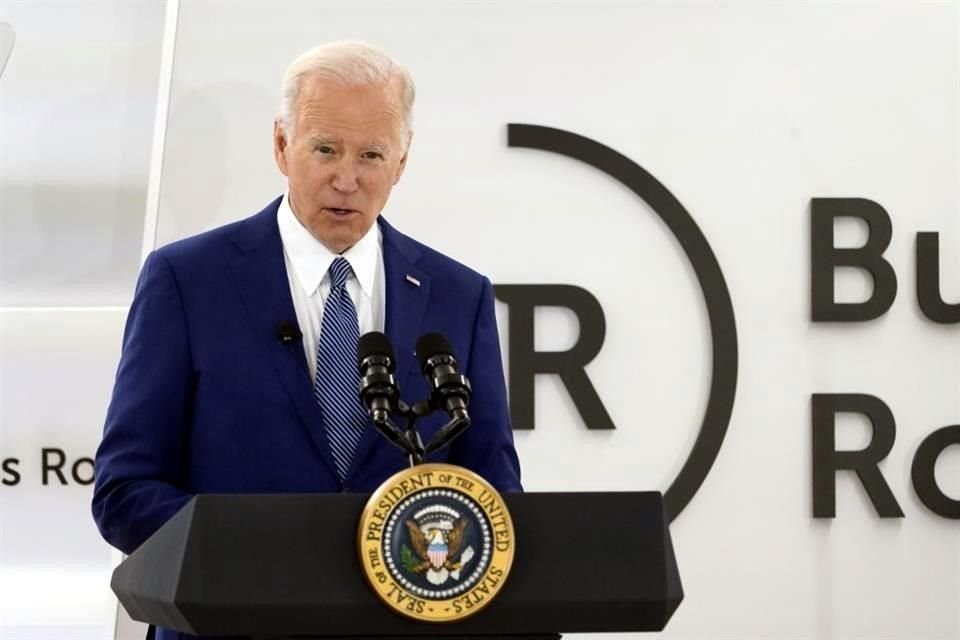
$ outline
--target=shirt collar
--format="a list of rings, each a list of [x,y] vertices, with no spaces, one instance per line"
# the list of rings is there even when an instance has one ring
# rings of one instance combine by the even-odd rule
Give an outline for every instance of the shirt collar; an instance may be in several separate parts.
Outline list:
[[[329,267],[337,256],[311,234],[295,216],[289,204],[289,194],[285,194],[280,203],[277,215],[278,225],[284,251],[300,283],[307,295],[313,295],[324,278],[328,276]],[[353,246],[341,255],[348,261],[364,293],[369,297],[373,297],[377,265],[381,252],[382,241],[378,223],[374,224],[368,232]]]

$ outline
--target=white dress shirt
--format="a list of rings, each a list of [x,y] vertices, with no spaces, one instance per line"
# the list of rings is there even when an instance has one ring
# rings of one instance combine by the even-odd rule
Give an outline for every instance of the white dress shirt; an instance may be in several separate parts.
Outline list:
[[[312,382],[316,377],[317,345],[321,328],[324,304],[330,290],[329,267],[337,256],[316,239],[296,218],[289,205],[289,194],[285,194],[279,206],[277,220],[283,247],[287,275],[298,324],[303,336],[303,345]],[[347,279],[346,288],[357,312],[360,336],[369,331],[385,331],[385,279],[382,255],[382,239],[378,225],[374,224],[362,239],[341,255],[350,263],[353,273]]]

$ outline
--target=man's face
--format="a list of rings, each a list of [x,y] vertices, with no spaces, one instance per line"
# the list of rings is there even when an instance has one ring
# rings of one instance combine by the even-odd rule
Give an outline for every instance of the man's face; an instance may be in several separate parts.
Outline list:
[[[292,210],[300,222],[332,252],[341,253],[352,246],[367,233],[376,220],[404,169],[409,139],[403,132],[403,111],[397,86],[348,86],[320,77],[307,77],[302,82],[294,115],[294,137],[287,141],[279,124],[274,127],[275,157],[281,172],[287,176]]]

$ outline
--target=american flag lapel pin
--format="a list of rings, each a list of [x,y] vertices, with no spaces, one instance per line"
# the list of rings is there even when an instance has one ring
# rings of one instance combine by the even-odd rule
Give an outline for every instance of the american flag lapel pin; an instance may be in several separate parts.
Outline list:
[[[407,273],[406,277],[406,281],[407,281],[417,287],[421,287],[421,282],[416,278],[413,276]]]

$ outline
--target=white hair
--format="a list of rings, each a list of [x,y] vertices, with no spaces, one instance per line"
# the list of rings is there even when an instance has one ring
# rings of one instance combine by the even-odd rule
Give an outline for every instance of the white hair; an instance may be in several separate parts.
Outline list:
[[[320,45],[302,54],[292,62],[286,70],[281,88],[282,101],[278,120],[282,126],[285,138],[289,141],[293,138],[296,105],[303,79],[309,76],[331,79],[347,85],[374,86],[388,86],[395,80],[400,81],[400,96],[403,110],[404,138],[412,128],[412,114],[415,95],[415,87],[412,77],[407,69],[393,60],[384,52],[362,42],[340,41]]]

